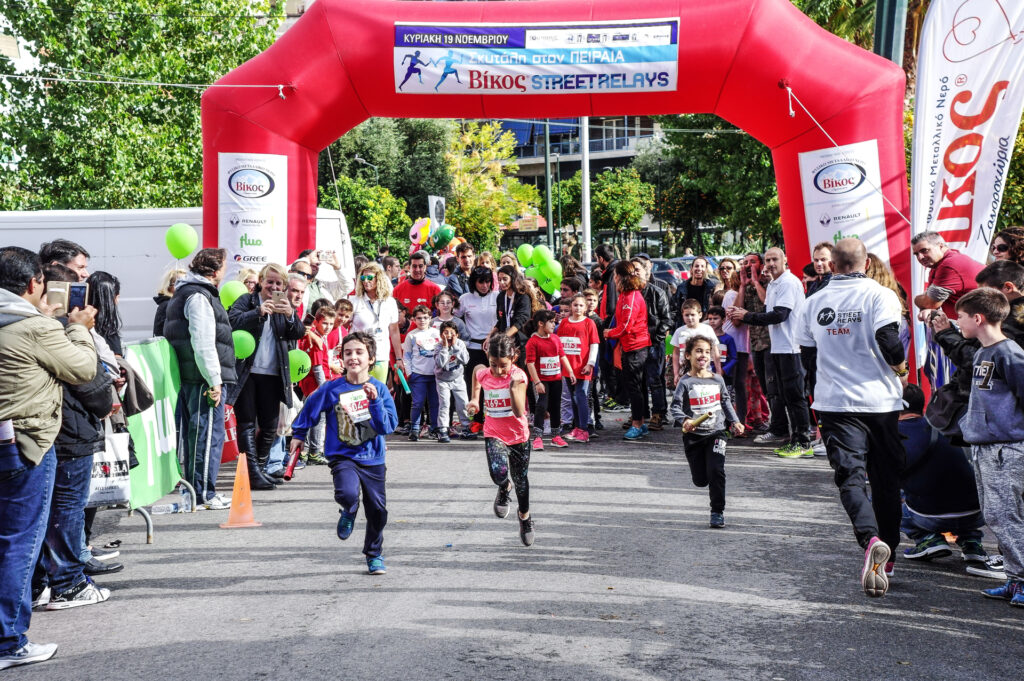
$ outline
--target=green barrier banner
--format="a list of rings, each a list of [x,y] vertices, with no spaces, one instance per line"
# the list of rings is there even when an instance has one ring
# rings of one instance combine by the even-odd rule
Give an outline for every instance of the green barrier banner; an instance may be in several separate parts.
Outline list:
[[[154,406],[140,414],[128,418],[128,425],[140,465],[130,471],[131,492],[130,503],[133,508],[148,506],[172,491],[183,476],[177,456],[177,436],[174,416],[180,385],[179,370],[176,356],[170,344],[164,338],[155,338],[126,346],[127,359],[139,373],[143,381],[153,390]]]

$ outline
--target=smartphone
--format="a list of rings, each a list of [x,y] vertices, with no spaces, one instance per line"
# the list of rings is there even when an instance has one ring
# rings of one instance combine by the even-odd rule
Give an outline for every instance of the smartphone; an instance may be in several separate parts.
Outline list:
[[[86,307],[88,298],[88,283],[70,283],[69,287],[67,308],[69,312],[77,309],[83,309]]]
[[[286,300],[286,291],[272,291],[272,301],[276,304],[282,302]]]
[[[55,316],[61,317],[67,314],[68,310],[68,305],[69,283],[61,281],[49,281],[46,286],[46,298],[48,305],[57,306],[54,312]]]

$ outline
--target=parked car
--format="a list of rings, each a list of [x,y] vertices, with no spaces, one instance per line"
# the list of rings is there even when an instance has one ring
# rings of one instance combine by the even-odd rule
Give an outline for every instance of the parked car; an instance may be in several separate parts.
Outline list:
[[[692,255],[688,255],[670,259],[670,261],[679,272],[682,280],[688,280],[690,268],[694,260],[698,256]],[[718,264],[717,257],[706,255],[702,255],[709,263],[712,269],[716,269]]]
[[[664,282],[669,286],[670,292],[674,292],[675,288],[683,281],[682,271],[669,260],[662,258],[656,258],[651,260],[652,264],[652,276]]]

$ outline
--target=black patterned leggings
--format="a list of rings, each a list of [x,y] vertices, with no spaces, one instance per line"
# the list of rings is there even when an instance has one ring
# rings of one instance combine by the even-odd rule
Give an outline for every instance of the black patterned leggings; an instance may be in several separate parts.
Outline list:
[[[485,438],[485,445],[490,475],[494,483],[500,487],[506,487],[510,477],[515,487],[519,513],[524,514],[529,511],[529,492],[528,469],[531,451],[531,444],[529,440],[525,442],[513,445],[508,445],[496,438]]]

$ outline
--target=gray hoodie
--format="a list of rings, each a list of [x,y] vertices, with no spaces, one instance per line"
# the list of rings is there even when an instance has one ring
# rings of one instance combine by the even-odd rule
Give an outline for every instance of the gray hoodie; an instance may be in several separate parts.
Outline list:
[[[987,347],[979,348],[974,356],[973,373],[968,409],[960,422],[964,440],[972,445],[1015,442],[1024,442],[1024,351],[1012,340],[1006,339]]]

